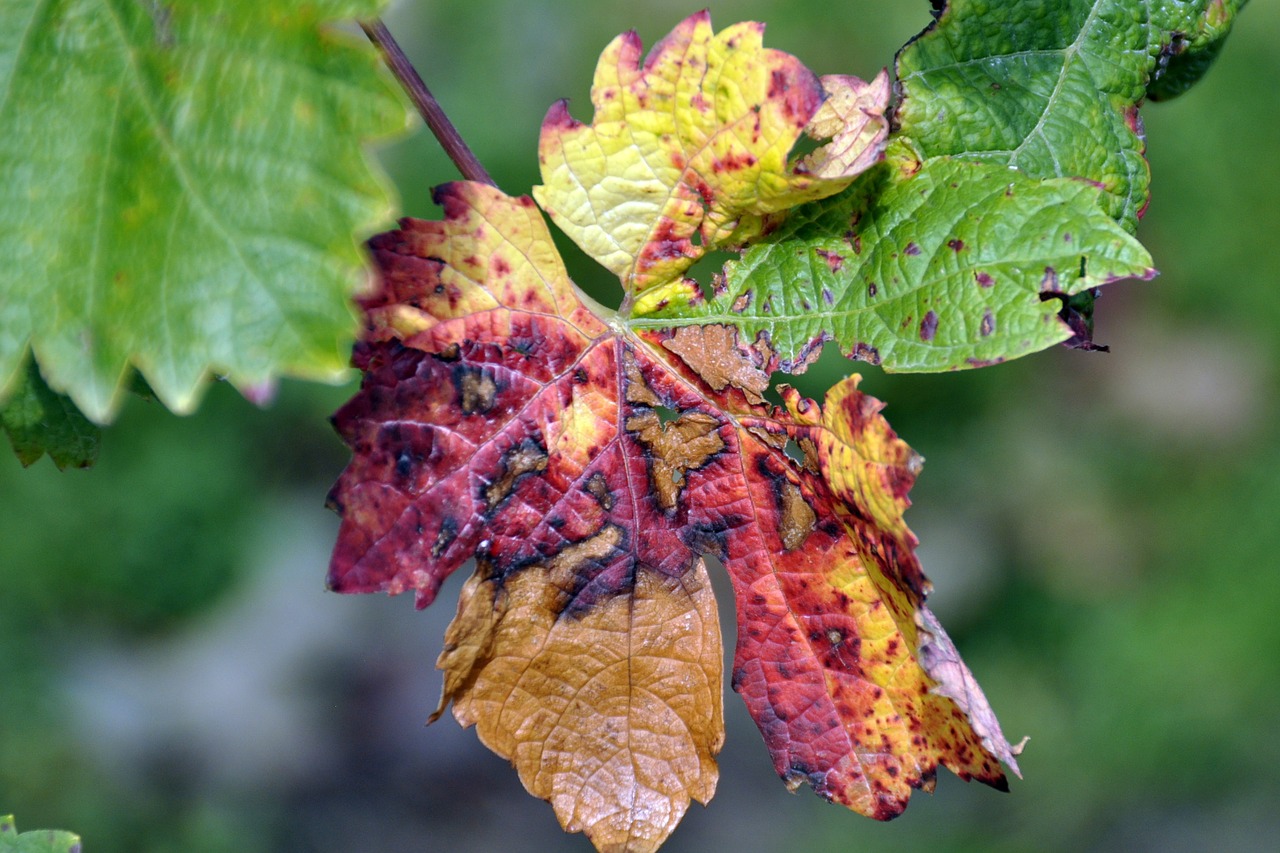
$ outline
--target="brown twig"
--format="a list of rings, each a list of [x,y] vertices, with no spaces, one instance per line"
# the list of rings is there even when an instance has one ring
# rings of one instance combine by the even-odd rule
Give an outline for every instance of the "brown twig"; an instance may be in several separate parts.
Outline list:
[[[396,41],[380,19],[374,19],[360,24],[371,41],[380,49],[388,66],[404,88],[428,126],[464,178],[496,187],[496,184],[463,140]]]

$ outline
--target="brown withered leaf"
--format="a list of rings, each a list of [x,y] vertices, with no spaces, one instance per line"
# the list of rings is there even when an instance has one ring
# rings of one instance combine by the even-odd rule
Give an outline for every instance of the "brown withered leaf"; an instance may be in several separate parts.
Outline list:
[[[366,373],[361,390],[334,418],[354,457],[330,495],[343,520],[328,580],[340,592],[414,591],[420,607],[432,602],[443,579],[474,555],[476,562],[439,661],[454,714],[516,766],[527,789],[551,802],[566,829],[584,831],[601,850],[656,850],[694,799],[705,802],[715,790],[715,757],[722,741],[720,643],[702,555],[717,555],[732,578],[738,622],[732,684],[743,696],[783,779],[879,819],[900,814],[914,788],[931,788],[938,765],[1002,788],[1001,758],[1013,768],[1013,756],[980,692],[923,603],[927,588],[902,514],[920,462],[851,379],[834,386],[821,405],[784,387],[782,408],[763,403],[747,382],[727,380],[721,388],[669,330],[634,331],[623,318],[594,313],[576,293],[534,204],[479,185],[458,182],[437,191],[443,222],[411,221],[371,241],[379,288],[362,303],[368,324],[354,361]],[[803,464],[787,456],[791,440],[804,450]]]

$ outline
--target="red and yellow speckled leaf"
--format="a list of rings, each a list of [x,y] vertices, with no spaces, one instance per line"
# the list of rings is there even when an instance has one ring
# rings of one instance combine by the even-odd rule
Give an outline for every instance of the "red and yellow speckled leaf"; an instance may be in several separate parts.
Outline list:
[[[629,294],[673,286],[703,252],[742,242],[759,231],[764,216],[838,192],[878,159],[889,130],[883,114],[889,98],[887,74],[868,85],[853,77],[818,78],[792,55],[762,47],[763,25],[748,21],[714,34],[707,11],[686,18],[642,60],[642,44],[634,31],[616,38],[600,57],[592,87],[593,123],[585,126],[571,117],[564,101],[551,107],[543,126],[539,153],[544,184],[533,191],[539,203],[571,238],[620,278]],[[794,144],[805,133],[832,142],[797,163],[787,161]],[[659,304],[662,292],[647,293],[643,304]]]
[[[784,407],[764,403],[750,375],[751,352],[728,339],[677,340],[676,330],[633,332],[622,319],[588,307],[569,280],[532,203],[478,184],[457,183],[438,190],[444,222],[409,221],[372,242],[379,287],[362,302],[368,323],[354,360],[366,373],[361,390],[334,418],[355,456],[330,495],[343,520],[328,580],[340,592],[415,591],[420,607],[431,603],[444,579],[474,555],[476,564],[441,654],[446,704],[494,750],[514,762],[527,789],[551,802],[566,829],[584,831],[601,850],[656,850],[694,798],[705,803],[714,790],[722,732],[720,640],[702,556],[717,555],[732,578],[739,628],[732,676],[788,785],[807,782],[822,796],[883,820],[903,810],[913,788],[931,786],[938,765],[1000,787],[1014,756],[970,674],[923,603],[927,587],[902,515],[919,463],[851,378],[833,388],[821,405],[784,388]],[[802,462],[787,455],[792,440],[804,451]]]

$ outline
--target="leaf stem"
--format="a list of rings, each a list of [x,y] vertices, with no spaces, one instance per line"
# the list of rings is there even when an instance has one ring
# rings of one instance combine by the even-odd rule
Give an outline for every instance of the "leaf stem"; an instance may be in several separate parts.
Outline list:
[[[380,50],[386,63],[403,87],[427,125],[464,178],[497,187],[495,182],[463,140],[410,61],[381,20],[376,18],[369,21],[362,21],[361,26],[368,37]]]

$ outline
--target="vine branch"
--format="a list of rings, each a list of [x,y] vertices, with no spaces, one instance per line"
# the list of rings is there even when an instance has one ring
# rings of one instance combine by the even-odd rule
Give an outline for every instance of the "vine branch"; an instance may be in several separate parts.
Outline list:
[[[464,141],[397,42],[380,19],[361,22],[361,26],[368,37],[380,50],[387,65],[405,90],[429,128],[464,178],[497,187],[494,181]]]

